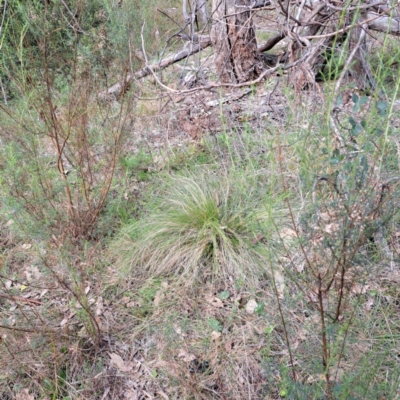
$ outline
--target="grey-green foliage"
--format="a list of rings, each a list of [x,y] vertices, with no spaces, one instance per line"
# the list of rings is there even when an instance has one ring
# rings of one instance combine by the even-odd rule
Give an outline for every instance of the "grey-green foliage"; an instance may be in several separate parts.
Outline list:
[[[4,23],[0,43],[0,76],[10,98],[24,94],[33,87],[37,89],[46,81],[61,83],[61,87],[68,84],[79,63],[88,62],[92,69],[98,72],[98,79],[104,79],[105,86],[108,82],[111,67],[116,66],[119,74],[124,66],[129,64],[132,69],[138,67],[138,60],[131,56],[135,49],[141,46],[141,33],[144,20],[143,36],[150,55],[153,48],[155,15],[150,15],[150,10],[154,10],[155,1],[145,2],[130,0],[119,3],[111,0],[72,0],[32,1],[14,0],[2,5],[1,11],[4,15]]]

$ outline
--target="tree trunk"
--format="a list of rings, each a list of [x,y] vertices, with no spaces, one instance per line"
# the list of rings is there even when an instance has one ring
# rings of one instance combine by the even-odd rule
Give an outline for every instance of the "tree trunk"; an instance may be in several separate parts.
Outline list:
[[[224,83],[237,83],[249,81],[257,78],[263,70],[263,63],[257,51],[257,45],[250,7],[252,1],[248,0],[213,0],[212,26],[211,28],[210,37],[214,50],[214,61],[220,81]]]
[[[376,84],[375,80],[373,76],[369,62],[367,59],[368,50],[367,45],[367,25],[362,26],[362,20],[360,20],[358,26],[351,30],[349,44],[350,56],[354,53],[353,61],[349,69],[349,74],[352,79],[360,90],[366,90],[375,88]]]

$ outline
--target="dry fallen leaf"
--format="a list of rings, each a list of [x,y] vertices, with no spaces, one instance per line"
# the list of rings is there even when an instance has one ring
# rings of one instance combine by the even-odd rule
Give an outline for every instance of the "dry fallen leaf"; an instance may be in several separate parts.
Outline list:
[[[318,374],[314,375],[310,375],[307,379],[307,383],[309,384],[317,382],[320,382],[325,380],[325,378],[323,374]]]
[[[99,316],[103,313],[104,307],[103,303],[103,299],[100,295],[96,302],[96,311],[95,311],[97,316]]]
[[[30,271],[26,270],[25,269],[24,273],[28,282],[31,283],[32,281],[32,275]]]
[[[279,234],[282,239],[288,238],[288,239],[292,238],[296,238],[297,237],[297,233],[292,229],[288,228],[285,228],[281,230]]]
[[[160,290],[156,292],[154,299],[154,304],[156,307],[159,306],[162,301],[163,299],[164,301],[165,296],[164,292],[161,290]]]
[[[295,268],[298,273],[304,272],[303,271],[305,266],[305,262],[301,262],[303,263],[297,264],[296,263]]]
[[[187,352],[183,349],[181,349],[178,355],[178,359],[179,358],[183,359],[183,361],[188,362],[194,361],[196,358],[196,356]]]
[[[111,365],[112,365],[118,368],[120,371],[125,372],[131,371],[133,368],[133,363],[131,362],[125,362],[118,354],[114,353],[109,354],[111,361]]]
[[[249,314],[253,314],[258,305],[255,299],[250,299],[247,303],[245,308],[247,313]]]
[[[165,400],[169,400],[169,399],[168,395],[163,392],[164,391],[159,390],[158,391],[157,393],[161,395]]]
[[[101,400],[105,400],[107,398],[109,391],[110,393],[111,388],[109,387],[107,387],[104,392],[102,398],[101,396]]]
[[[11,226],[14,222],[11,218],[8,222],[7,220],[7,223],[3,226],[7,227]]]
[[[168,282],[164,281],[162,283],[161,281],[161,286],[163,289],[167,289],[169,285],[168,286]]]
[[[233,340],[231,338],[231,340],[225,343],[224,347],[226,351],[227,353],[228,351],[228,353],[232,351],[235,346],[235,344]]]
[[[25,388],[26,389],[22,389],[21,392],[17,393],[16,396],[16,400],[35,400],[33,395],[30,395],[29,393],[29,389]]]
[[[89,292],[91,287],[90,282],[86,287],[84,293],[85,291],[86,296]]]
[[[127,389],[124,394],[124,398],[127,400],[139,400],[139,392],[137,390]]]
[[[363,308],[365,309],[363,310],[369,311],[371,310],[373,305],[374,305],[374,300],[373,298],[369,298],[367,302],[365,303]]]
[[[283,296],[285,288],[285,281],[284,277],[282,273],[276,270],[274,272],[274,276],[276,287],[278,294],[279,298],[283,298]]]
[[[370,287],[367,285],[365,285],[357,283],[351,287],[351,293],[356,294],[365,294],[367,290]]]
[[[219,308],[223,308],[224,306],[224,305],[221,299],[218,298],[213,296],[209,296],[211,297],[206,298],[206,301],[213,306]]]

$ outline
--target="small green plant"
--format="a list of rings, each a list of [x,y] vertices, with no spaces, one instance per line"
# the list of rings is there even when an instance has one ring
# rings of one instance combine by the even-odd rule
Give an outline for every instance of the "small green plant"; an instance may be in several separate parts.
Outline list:
[[[212,331],[221,332],[223,328],[221,322],[214,318],[210,318],[209,320],[208,318],[208,323],[209,327]]]

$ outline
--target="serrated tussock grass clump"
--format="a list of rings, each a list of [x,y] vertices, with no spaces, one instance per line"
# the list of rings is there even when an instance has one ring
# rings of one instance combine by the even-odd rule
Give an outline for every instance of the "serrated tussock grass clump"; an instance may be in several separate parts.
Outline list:
[[[267,216],[260,203],[260,198],[257,194],[257,188],[239,181],[224,177],[217,177],[212,174],[204,173],[198,176],[174,177],[158,209],[145,217],[128,225],[112,246],[112,252],[116,259],[117,266],[124,272],[139,278],[145,278],[164,275],[182,275],[190,285],[195,279],[229,279],[232,283],[236,278],[245,281],[253,281],[261,274],[266,262],[255,239],[257,228]]]

